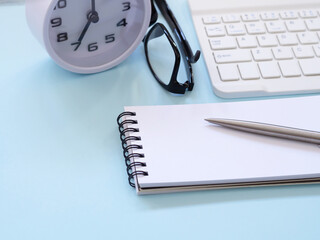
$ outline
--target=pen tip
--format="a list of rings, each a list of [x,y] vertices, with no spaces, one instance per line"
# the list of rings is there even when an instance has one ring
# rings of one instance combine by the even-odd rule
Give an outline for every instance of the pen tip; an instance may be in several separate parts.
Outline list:
[[[204,119],[204,120],[210,123],[216,124],[220,124],[223,123],[223,120],[218,118],[208,118]]]

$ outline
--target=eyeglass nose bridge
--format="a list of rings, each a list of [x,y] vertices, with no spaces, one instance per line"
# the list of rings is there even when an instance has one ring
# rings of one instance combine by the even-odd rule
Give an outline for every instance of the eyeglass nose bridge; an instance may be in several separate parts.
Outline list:
[[[164,33],[165,35],[165,29],[163,29],[160,23],[156,23],[149,31],[145,37],[144,36],[143,42],[147,41],[146,40],[146,39],[150,40],[163,36]]]
[[[149,38],[150,40],[156,38],[163,36],[165,33],[165,29],[161,26],[162,25],[158,23],[158,24],[155,25],[151,31],[153,33],[151,33]]]

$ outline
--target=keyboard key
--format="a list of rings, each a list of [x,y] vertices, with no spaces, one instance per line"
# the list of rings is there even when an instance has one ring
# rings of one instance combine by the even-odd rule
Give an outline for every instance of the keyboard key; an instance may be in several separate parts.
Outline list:
[[[220,16],[207,16],[202,18],[204,24],[216,24],[221,23],[221,19]]]
[[[271,47],[278,46],[278,42],[275,36],[273,35],[260,35],[262,36],[257,36],[258,41],[260,46],[263,47]]]
[[[314,52],[311,46],[297,46],[292,48],[294,53],[297,59],[298,58],[313,58],[314,56]]]
[[[222,17],[222,19],[224,23],[233,23],[240,22],[240,16],[235,14],[228,14],[230,15],[226,15]]]
[[[240,36],[242,37],[237,37],[237,41],[240,48],[253,48],[257,47],[257,42],[255,37],[253,36]]]
[[[300,77],[301,75],[301,73],[299,65],[296,60],[288,60],[284,61],[280,61],[279,64],[281,72],[284,77]]]
[[[286,21],[285,23],[289,32],[294,32],[305,31],[306,29],[304,21],[300,20],[288,20],[290,21]]]
[[[210,26],[206,26],[206,30],[208,38],[209,37],[214,37],[225,36],[226,34],[225,29],[223,25],[214,25]]]
[[[243,25],[244,24],[240,24],[236,23],[234,24],[230,24],[226,25],[227,34],[233,36],[243,35],[246,34],[246,31]]]
[[[236,65],[232,64],[228,64],[226,65],[220,65],[218,66],[218,70],[220,77],[221,80],[224,81],[234,81],[239,80],[239,75],[238,70]]]
[[[299,12],[300,17],[303,18],[316,18],[317,16],[317,12],[313,10],[303,10]]]
[[[316,18],[318,19],[306,19],[305,22],[307,26],[308,30],[313,31],[319,31],[320,29],[320,19]]]
[[[245,80],[251,80],[260,79],[260,75],[259,73],[257,64],[253,63],[240,63],[242,64],[238,64],[238,66],[240,73],[242,79]]]
[[[273,57],[271,52],[270,49],[253,49],[255,50],[251,50],[253,57],[255,61],[268,61],[273,60]]]
[[[306,76],[311,76],[320,75],[320,60],[318,59],[306,59],[304,60],[300,60],[299,63],[303,73]]]
[[[257,65],[259,65],[259,67],[262,77],[267,79],[272,78],[280,78],[281,76],[279,69],[279,68],[276,62],[261,62]]]
[[[280,44],[280,45],[285,46],[297,45],[298,44],[298,40],[295,34],[289,33],[285,33],[277,35],[278,40]]]
[[[233,49],[237,47],[235,39],[232,37],[216,37],[218,38],[209,39],[212,50],[218,50],[229,49]]]
[[[267,31],[270,33],[281,33],[286,31],[286,29],[283,23],[278,21],[269,21],[271,22],[266,22]]]
[[[282,47],[280,48],[273,48],[272,51],[275,59],[277,60],[281,60],[292,59],[293,57],[293,56],[291,48],[286,48]]]
[[[262,20],[266,21],[275,20],[279,19],[279,17],[277,13],[273,12],[266,12],[261,14],[260,15]]]
[[[254,22],[252,23],[248,23],[245,25],[247,30],[248,34],[262,34],[266,32],[264,24],[260,22]]]
[[[214,54],[215,61],[218,63],[231,63],[244,62],[248,62],[252,60],[252,57],[249,50],[245,50],[242,49],[238,50],[232,50],[216,51],[212,54]]]
[[[316,33],[310,32],[305,32],[303,33],[298,33],[298,38],[301,44],[317,44],[319,41],[317,36]]]
[[[256,13],[244,13],[246,14],[242,14],[241,17],[242,21],[244,22],[248,22],[259,21],[260,19],[258,14]]]
[[[317,57],[320,57],[320,44],[313,46],[313,48]]]
[[[298,14],[294,11],[284,11],[280,13],[280,17],[283,19],[287,20],[288,19],[294,19],[298,18]]]

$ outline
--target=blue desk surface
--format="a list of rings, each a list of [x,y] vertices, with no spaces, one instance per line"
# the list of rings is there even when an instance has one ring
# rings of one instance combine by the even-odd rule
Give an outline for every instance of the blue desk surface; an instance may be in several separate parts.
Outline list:
[[[141,46],[121,65],[111,70],[96,75],[80,75],[67,72],[56,65],[30,33],[25,21],[24,5],[12,6],[0,6],[1,27],[0,50],[0,230],[0,239],[6,240],[21,239],[27,240],[88,239],[283,239],[320,239],[320,185],[290,186],[209,191],[147,196],[137,196],[134,190],[128,185],[116,122],[116,118],[125,105],[189,104],[226,101],[214,96],[203,59],[194,66],[196,83],[194,91],[183,96],[171,96],[156,83],[148,69]],[[169,4],[180,22],[194,50],[199,47],[186,0],[169,0]]]

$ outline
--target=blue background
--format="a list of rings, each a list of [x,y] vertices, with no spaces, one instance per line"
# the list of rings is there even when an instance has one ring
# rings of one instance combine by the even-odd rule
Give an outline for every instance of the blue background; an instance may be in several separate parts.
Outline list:
[[[319,239],[320,231],[320,185],[288,186],[221,190],[145,196],[137,196],[134,190],[128,184],[116,122],[116,118],[126,105],[190,104],[227,101],[214,96],[203,58],[194,66],[196,86],[193,91],[183,96],[174,96],[163,90],[153,78],[147,66],[142,45],[127,60],[117,67],[102,73],[90,75],[81,75],[68,72],[57,66],[31,34],[26,24],[23,5],[13,6],[3,4],[0,8],[1,23],[0,57],[0,239],[6,240],[21,239],[44,240],[55,239],[215,239]],[[169,0],[168,2],[174,12],[194,51],[199,47],[186,0]]]

